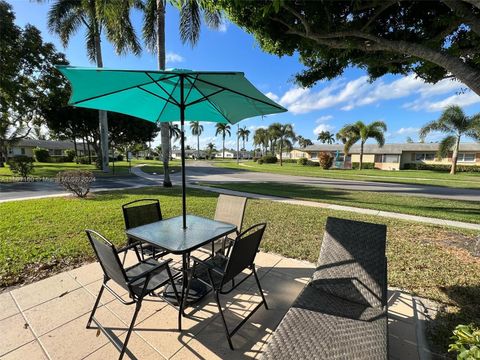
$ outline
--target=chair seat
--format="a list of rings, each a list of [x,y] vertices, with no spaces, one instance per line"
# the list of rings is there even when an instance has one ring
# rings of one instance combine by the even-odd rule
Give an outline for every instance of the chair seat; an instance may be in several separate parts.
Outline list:
[[[217,271],[222,272],[223,273],[228,262],[228,258],[217,253],[214,257],[204,261],[204,263],[197,263],[195,267],[195,271],[194,276],[210,284],[210,280],[208,274],[208,269],[212,268],[218,271],[211,270],[210,272],[212,276],[213,284],[214,288],[218,288],[222,285],[221,283],[223,278]]]
[[[276,330],[261,358],[268,360],[273,359],[329,359],[342,360],[346,359],[367,360],[387,360],[387,315],[385,309],[367,306],[349,301],[324,292],[312,286],[307,285],[285,316]]]
[[[129,268],[125,269],[126,274],[129,281],[136,276],[152,269],[153,268],[158,266],[160,264],[168,262],[166,261],[158,261],[154,259],[150,258],[135,265]],[[148,293],[160,287],[169,281],[169,277],[167,272],[165,268],[161,268],[156,271],[154,271],[148,283],[146,291]],[[142,293],[146,278],[144,277],[131,284],[132,290],[136,295],[140,296]],[[178,271],[172,269],[171,272],[173,277],[178,274]]]

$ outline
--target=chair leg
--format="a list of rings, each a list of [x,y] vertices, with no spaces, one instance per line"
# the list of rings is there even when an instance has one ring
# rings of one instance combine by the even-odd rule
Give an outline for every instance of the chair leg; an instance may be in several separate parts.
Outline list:
[[[260,293],[265,307],[268,311],[268,306],[259,280],[255,269],[255,264],[254,266],[253,264],[252,269],[258,288]]]
[[[120,354],[119,359],[120,360],[122,359],[127,349],[127,345],[132,331],[134,327],[135,322],[139,311],[141,307],[142,300],[139,300],[136,305],[134,314],[133,315],[130,326],[127,333],[122,349]]]
[[[104,288],[103,283],[102,285],[92,310],[88,321],[86,327],[88,330],[91,326],[91,323],[93,319],[97,308],[104,290]]]
[[[231,338],[226,321],[224,315],[220,301],[219,297],[219,293],[216,289],[214,292],[215,299],[217,304],[217,306],[221,315],[222,320],[224,327],[226,336],[231,350],[234,350],[233,344],[232,343]]]

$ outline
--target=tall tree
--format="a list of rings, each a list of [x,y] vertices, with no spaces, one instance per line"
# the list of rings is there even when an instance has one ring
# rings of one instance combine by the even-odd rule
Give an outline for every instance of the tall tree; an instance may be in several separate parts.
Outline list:
[[[247,129],[245,125],[244,127],[240,128],[239,128],[237,136],[241,139],[242,139],[243,145],[243,150],[246,150],[245,146],[248,141],[250,133],[250,130]]]
[[[203,13],[205,22],[212,28],[218,28],[222,21],[221,15],[219,10],[213,7],[212,3],[202,0],[169,0],[180,9],[180,17],[179,30],[181,39],[183,43],[189,43],[192,47],[197,44],[200,35],[201,23],[201,14]],[[157,54],[158,70],[165,70],[166,60],[165,33],[165,13],[167,0],[144,0],[144,10],[143,37],[147,47],[150,51]],[[162,123],[161,128],[162,158],[164,173],[164,179],[163,184],[166,188],[172,186],[169,173],[170,135],[169,127],[168,123]]]
[[[204,129],[203,125],[199,124],[201,123],[197,121],[194,121],[190,123],[190,127],[191,129],[192,135],[197,136],[197,159],[200,159],[200,150],[199,145],[200,147],[200,142],[199,140],[202,133]]]
[[[360,155],[359,168],[361,171],[363,164],[363,160],[364,144],[369,138],[373,138],[381,148],[385,142],[384,132],[388,129],[386,125],[383,121],[375,121],[367,125],[361,121],[357,121],[356,123],[350,124],[345,125],[339,132],[340,137],[346,139],[344,144],[345,150],[345,158],[351,147],[357,142],[360,141]]]
[[[21,28],[15,24],[15,15],[12,10],[12,6],[4,1],[0,1],[0,150],[0,167],[3,167],[7,156],[7,145],[11,145],[30,134],[32,126],[40,124],[44,120],[41,108],[53,98],[57,97],[60,90],[60,81],[53,64],[68,64],[64,54],[57,52],[53,44],[43,42],[40,32],[36,27],[29,25]]]
[[[278,134],[277,144],[279,147],[280,166],[283,166],[282,155],[283,157],[283,150],[291,150],[293,146],[293,144],[296,140],[296,136],[292,126],[291,124],[283,124],[279,127]]]
[[[172,158],[172,139],[174,143],[175,142],[181,138],[181,130],[178,124],[168,123],[167,122],[169,129],[169,140],[170,158]]]
[[[420,136],[423,138],[432,131],[437,131],[447,134],[440,143],[438,154],[439,157],[446,157],[449,151],[453,151],[452,158],[452,162],[450,174],[455,174],[457,166],[458,154],[460,143],[463,136],[472,138],[480,142],[480,113],[468,117],[459,106],[448,106],[443,112],[439,119],[430,122],[423,126],[420,131]]]
[[[476,0],[402,1],[337,1],[279,0],[272,1],[220,0],[220,6],[225,9],[231,20],[255,35],[256,39],[264,50],[280,56],[298,53],[306,69],[295,77],[302,86],[310,86],[322,79],[331,79],[342,74],[347,67],[353,65],[365,68],[373,80],[387,73],[408,74],[412,72],[428,82],[434,83],[445,78],[457,78],[480,96],[480,2]]]
[[[308,146],[313,145],[313,143],[310,139],[306,138],[302,137],[304,136],[299,135],[298,137],[297,135],[297,141],[300,147],[302,148],[306,148]]]
[[[266,149],[268,148],[269,139],[268,138],[268,133],[266,129],[262,128],[259,128],[255,130],[253,141],[254,139],[254,145],[259,146],[261,146],[262,150],[262,156],[266,153]]]
[[[48,26],[51,32],[58,35],[64,47],[67,47],[70,39],[83,25],[86,31],[85,42],[88,57],[90,61],[95,63],[98,68],[103,67],[103,59],[101,47],[101,40],[102,32],[105,31],[106,39],[112,43],[118,55],[130,52],[139,55],[141,51],[129,14],[132,6],[135,2],[119,0],[114,1],[94,0],[56,0],[52,5],[48,15]],[[99,118],[100,140],[102,159],[102,168],[105,173],[109,171],[108,163],[109,159],[108,140],[108,123],[106,111],[99,111]]]
[[[275,156],[276,150],[277,141],[280,136],[280,131],[282,124],[281,124],[277,122],[275,123],[270,124],[267,130],[270,149],[272,156]]]
[[[228,124],[221,123],[217,123],[216,125],[216,129],[215,136],[221,134],[222,138],[222,157],[224,160],[225,156],[225,138],[228,133],[229,138],[231,135],[231,126]]]
[[[317,140],[321,141],[323,143],[333,144],[335,140],[334,134],[333,134],[328,131],[321,131],[318,135],[318,136]]]

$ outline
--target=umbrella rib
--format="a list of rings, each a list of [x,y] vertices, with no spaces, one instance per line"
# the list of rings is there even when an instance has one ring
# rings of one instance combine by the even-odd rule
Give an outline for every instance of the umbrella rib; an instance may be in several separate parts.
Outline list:
[[[175,105],[179,105],[175,102],[170,101],[170,99],[167,99],[161,96],[139,86],[138,85],[138,89],[139,89],[150,94],[163,100],[167,102],[171,103]]]
[[[206,97],[201,90],[197,87],[196,88],[197,90],[200,94],[206,98],[206,101],[208,101],[215,109],[218,113],[222,115],[222,116],[228,123],[233,124],[220,110],[215,104],[210,101],[211,100],[207,98]]]
[[[277,108],[281,110],[285,110],[284,108],[276,104],[273,104],[265,101],[242,93],[232,89],[207,81],[206,80],[198,79],[198,81],[220,88],[222,88],[227,91],[229,91],[238,95],[248,98],[252,100],[257,101],[270,106],[273,107]],[[198,91],[198,86],[197,89]]]
[[[190,76],[185,76],[185,77],[189,82],[192,86],[191,86],[189,91],[187,95],[184,99],[184,103],[187,100],[191,92],[195,86],[195,81],[196,81],[198,77],[198,73],[197,75],[196,73],[194,81],[192,82],[189,77]],[[186,104],[185,106],[187,106]]]
[[[145,73],[157,86],[169,96],[169,99],[171,99],[179,106],[180,104],[173,98],[172,93],[168,93],[168,91],[163,88],[165,87],[162,86],[155,80],[153,78],[149,73],[145,72]],[[166,79],[162,79],[162,81],[167,80],[174,77],[175,76],[173,76]],[[178,80],[177,82],[174,89],[175,89],[177,84],[178,84]]]
[[[157,122],[158,122],[165,109],[167,105],[167,104],[166,102],[159,114],[157,118]],[[172,94],[173,94],[179,83],[179,81],[177,81],[174,88],[173,87]],[[179,107],[180,107],[180,104],[178,104],[178,101],[175,105]]]
[[[213,96],[221,92],[226,91],[223,89],[221,89],[217,91],[194,101],[185,105],[187,107],[198,103],[201,102],[208,100],[208,98]],[[197,89],[198,91],[198,88]]]

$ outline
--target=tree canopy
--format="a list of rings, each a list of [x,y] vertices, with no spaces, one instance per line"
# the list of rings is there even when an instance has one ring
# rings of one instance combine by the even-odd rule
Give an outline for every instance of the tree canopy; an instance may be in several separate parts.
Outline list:
[[[323,79],[331,79],[340,75],[349,66],[356,66],[366,69],[372,80],[388,73],[407,74],[413,72],[425,81],[433,83],[445,78],[457,78],[480,96],[480,2],[472,0],[410,1],[377,0],[319,1],[297,0],[250,1],[244,0],[221,0],[220,4],[231,20],[252,33],[265,51],[280,56],[298,54],[306,68],[295,77],[302,86],[310,86]]]

